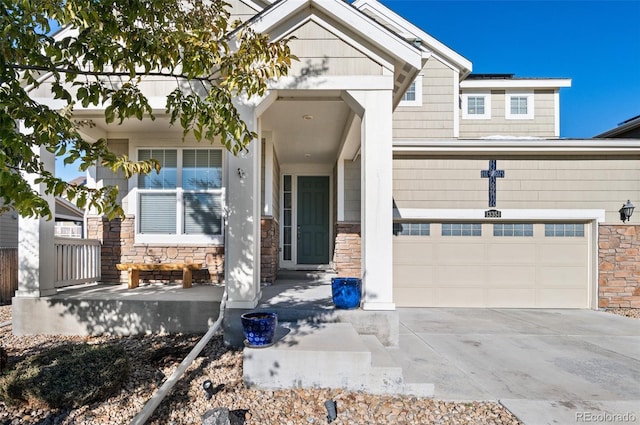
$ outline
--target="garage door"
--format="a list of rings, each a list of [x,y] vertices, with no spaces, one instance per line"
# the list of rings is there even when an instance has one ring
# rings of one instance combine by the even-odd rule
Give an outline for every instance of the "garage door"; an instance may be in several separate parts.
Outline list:
[[[414,307],[493,307],[516,308],[589,308],[589,226],[583,223],[406,223],[394,223],[394,299],[397,306]]]

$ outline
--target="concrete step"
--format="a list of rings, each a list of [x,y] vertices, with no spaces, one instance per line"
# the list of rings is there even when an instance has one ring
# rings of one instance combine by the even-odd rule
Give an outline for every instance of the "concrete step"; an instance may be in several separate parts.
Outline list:
[[[371,335],[360,335],[372,354],[372,371],[370,385],[373,393],[388,394],[396,394],[411,395],[419,397],[434,397],[434,386],[425,376],[416,374],[413,370],[409,369],[405,370],[398,361],[404,356],[399,347],[384,347],[376,337]]]
[[[374,335],[360,335],[360,337],[371,353],[371,367],[369,375],[369,383],[367,392],[374,394],[399,394],[403,393],[404,385],[402,370],[393,360],[385,348]]]
[[[342,388],[352,391],[367,391],[371,366],[371,353],[350,323],[330,323],[294,325],[286,323],[279,327],[280,335],[276,335],[277,342],[269,348],[244,348],[243,374],[245,382],[248,386],[266,389],[280,389],[296,387],[309,388]]]
[[[276,341],[272,346],[264,348],[245,348],[243,370],[245,383],[249,386],[267,389],[281,389],[298,387],[307,388],[340,388],[351,391],[362,391],[374,394],[408,394],[426,397],[433,397],[433,385],[419,382],[405,383],[402,368],[374,335],[359,335],[351,323],[341,323],[281,323],[276,334]]]
[[[402,392],[402,394],[411,395],[418,397],[434,397],[435,392],[435,388],[434,384],[430,382],[429,378],[425,375],[415,370],[415,368],[411,366],[411,362],[405,353],[397,346],[395,347],[385,347],[385,350],[395,364],[399,366],[402,370],[404,385]]]

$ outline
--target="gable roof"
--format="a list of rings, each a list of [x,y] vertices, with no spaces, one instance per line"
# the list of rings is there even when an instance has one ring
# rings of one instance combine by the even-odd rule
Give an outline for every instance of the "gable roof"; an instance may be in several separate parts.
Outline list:
[[[312,20],[324,26],[353,47],[363,52],[372,59],[393,72],[394,80],[393,105],[398,104],[407,88],[421,70],[428,56],[424,56],[424,51],[418,46],[395,33],[350,4],[342,0],[278,0],[263,10],[253,18],[246,22],[254,31],[269,34],[274,41],[286,37],[306,23]]]
[[[356,32],[392,57],[403,61],[416,68],[421,68],[422,64],[421,58],[418,54],[418,49],[406,40],[388,30],[375,21],[360,12],[351,5],[341,0],[280,0],[265,9],[248,22],[257,32],[270,33],[275,32],[279,25],[295,16],[307,14],[325,15],[340,23]],[[283,33],[277,33],[276,39],[286,35]]]
[[[593,137],[595,138],[610,138],[621,137],[640,138],[640,114],[624,121],[620,123],[614,128],[606,131]]]
[[[374,19],[408,41],[421,45],[427,52],[434,53],[441,58],[458,69],[461,79],[465,78],[472,70],[472,63],[468,60],[427,33],[376,0],[357,0],[353,2],[353,6]]]

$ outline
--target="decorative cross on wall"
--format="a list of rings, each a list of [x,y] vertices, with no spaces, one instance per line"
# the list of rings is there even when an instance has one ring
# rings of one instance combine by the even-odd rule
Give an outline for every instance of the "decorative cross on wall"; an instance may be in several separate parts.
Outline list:
[[[504,178],[505,175],[504,170],[496,170],[496,160],[489,160],[489,170],[481,170],[481,178],[489,178],[489,207],[496,207],[496,178]]]

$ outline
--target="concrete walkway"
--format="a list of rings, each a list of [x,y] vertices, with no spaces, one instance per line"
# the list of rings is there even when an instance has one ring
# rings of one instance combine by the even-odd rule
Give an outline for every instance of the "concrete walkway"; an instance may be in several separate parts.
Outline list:
[[[391,353],[402,364],[406,382],[427,380],[435,384],[435,398],[447,400],[496,400],[502,403],[527,425],[587,423],[640,424],[640,321],[603,312],[584,310],[453,309],[400,309],[400,346]]]

